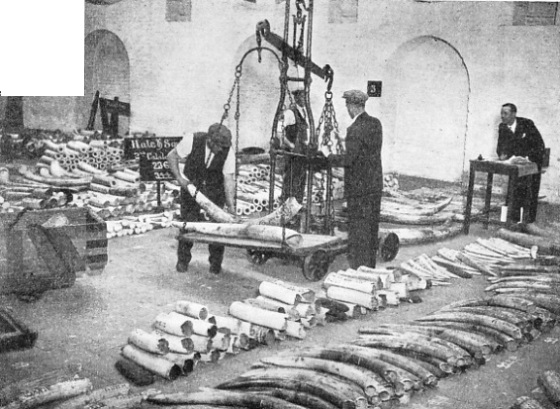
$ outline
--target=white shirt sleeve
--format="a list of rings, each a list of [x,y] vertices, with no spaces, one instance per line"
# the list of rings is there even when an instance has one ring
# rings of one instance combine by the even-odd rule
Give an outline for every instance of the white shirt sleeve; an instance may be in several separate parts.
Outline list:
[[[283,125],[284,127],[296,124],[296,119],[294,114],[292,110],[289,109],[284,111],[284,116]]]
[[[179,157],[183,159],[185,158],[191,153],[192,149],[193,139],[192,135],[186,136],[188,135],[185,135],[176,147],[176,151]]]
[[[233,146],[231,146],[225,161],[222,173],[225,175],[231,174],[235,174],[236,168],[235,170],[235,165],[236,155]]]

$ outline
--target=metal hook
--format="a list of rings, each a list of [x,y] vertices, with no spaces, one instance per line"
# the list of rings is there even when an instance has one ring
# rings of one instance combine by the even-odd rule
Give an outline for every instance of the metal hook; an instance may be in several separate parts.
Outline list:
[[[256,29],[257,52],[258,54],[258,62],[261,63],[262,61],[261,53],[262,41],[262,37],[266,38],[269,35],[270,31],[270,23],[267,21],[269,20],[265,20],[258,23],[257,22]]]
[[[323,70],[325,74],[325,80],[327,83],[327,91],[330,92],[331,90],[334,79],[334,72],[332,68],[328,64],[324,66]]]

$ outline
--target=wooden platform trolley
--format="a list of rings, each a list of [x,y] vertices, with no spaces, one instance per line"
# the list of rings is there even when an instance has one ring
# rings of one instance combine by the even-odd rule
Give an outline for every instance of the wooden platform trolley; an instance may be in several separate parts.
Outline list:
[[[211,244],[217,244],[246,249],[249,260],[256,265],[264,265],[271,257],[295,260],[300,263],[304,277],[311,281],[320,281],[327,273],[330,265],[337,255],[346,253],[348,244],[346,239],[338,236],[310,234],[302,234],[302,243],[296,247],[292,247],[280,243],[258,241],[250,238],[235,238],[214,236],[196,233],[185,233],[182,238],[196,242]],[[384,261],[392,261],[396,256],[399,249],[399,239],[395,233],[388,233],[381,236],[379,240],[379,257]]]

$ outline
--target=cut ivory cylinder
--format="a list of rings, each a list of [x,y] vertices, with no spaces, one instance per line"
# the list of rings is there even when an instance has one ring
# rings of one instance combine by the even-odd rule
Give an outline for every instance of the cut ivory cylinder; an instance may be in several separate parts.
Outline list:
[[[130,173],[121,171],[116,171],[113,176],[118,179],[128,182],[135,183],[140,181],[140,179],[139,175],[134,175]]]
[[[174,380],[183,372],[179,366],[157,355],[151,354],[129,344],[122,348],[121,354],[132,361],[146,369],[167,379]]]
[[[339,274],[353,278],[363,280],[368,280],[374,282],[378,282],[381,288],[387,288],[390,282],[390,277],[389,273],[385,273],[381,272],[375,273],[366,272],[350,269],[338,271],[338,275]]]
[[[231,304],[228,312],[233,316],[242,320],[273,329],[280,330],[286,330],[287,322],[285,314],[263,310],[241,302],[236,301]]]
[[[157,329],[154,333],[159,337],[163,339],[167,342],[168,352],[172,352],[186,354],[192,353],[194,350],[194,344],[191,338],[183,336],[178,336],[167,333]]]
[[[215,337],[212,340],[212,347],[221,351],[226,351],[228,350],[231,343],[231,338],[229,334],[221,333],[217,333]]]
[[[77,141],[70,141],[67,143],[67,147],[73,150],[83,154],[93,150],[94,149],[87,144],[83,142]]]
[[[302,302],[311,303],[315,302],[315,293],[311,289],[294,285],[294,284],[289,283],[279,280],[273,280],[272,282],[275,284],[280,285],[290,290],[297,292],[302,297]]]
[[[253,339],[262,344],[269,345],[273,345],[276,339],[275,330],[262,326],[254,324],[251,324],[250,332],[249,336]]]
[[[386,304],[392,306],[398,306],[400,303],[399,296],[398,292],[393,290],[383,289],[384,290],[379,290],[377,293],[378,296],[384,296],[386,300]],[[406,289],[406,284],[405,287]]]
[[[241,322],[239,319],[232,317],[227,317],[214,315],[209,317],[208,317],[207,321],[215,325],[219,328],[228,328],[232,334],[239,334],[241,327]]]
[[[310,307],[310,304],[302,304],[302,303],[295,305],[289,304],[267,297],[263,295],[259,295],[254,299],[260,302],[263,302],[269,305],[272,305],[276,307],[278,312],[282,312],[288,314],[291,319],[296,320],[302,317],[299,311],[296,307],[301,305],[302,306]]]
[[[175,311],[193,318],[196,318],[202,320],[206,320],[208,316],[208,308],[204,305],[192,302],[186,301],[177,301],[175,307]]]
[[[128,338],[128,342],[145,351],[157,354],[164,354],[169,352],[169,345],[167,340],[154,333],[148,333],[140,329],[136,329],[130,334]]]
[[[361,305],[369,309],[375,310],[378,306],[376,297],[374,295],[350,289],[334,286],[328,288],[326,293],[328,298],[340,301],[352,303],[356,304]]]
[[[179,366],[182,370],[183,374],[187,374],[193,371],[197,363],[201,358],[201,354],[198,352],[194,352],[190,354],[186,354],[176,353],[171,352],[166,354],[161,357]]]
[[[264,281],[259,285],[259,293],[267,297],[289,304],[294,305],[300,303],[302,299],[301,295],[296,292],[276,283]]]
[[[389,281],[392,282],[398,282],[401,280],[402,274],[398,269],[380,269],[372,268],[365,266],[361,266],[356,270],[359,272],[371,273],[378,274],[388,274],[389,276]]]
[[[185,315],[173,311],[168,314],[176,319],[185,319],[189,322],[192,329],[192,333],[212,338],[216,335],[217,331],[216,325],[210,323],[199,319],[188,317]]]
[[[78,169],[82,170],[91,174],[102,174],[103,172],[87,163],[83,162],[79,162],[78,165]]]
[[[160,313],[156,318],[154,324],[155,328],[159,329],[167,333],[178,336],[185,336],[189,337],[193,333],[192,328],[192,323],[184,316],[172,316],[166,313]]]
[[[333,286],[343,287],[371,294],[375,293],[376,290],[380,288],[382,284],[380,281],[364,280],[356,278],[349,277],[338,273],[332,272],[327,275],[324,280],[323,285],[326,288]]]
[[[302,323],[293,321],[289,321],[287,322],[286,333],[287,335],[298,339],[305,339],[306,335],[306,331],[304,326]]]
[[[106,176],[97,174],[94,174],[92,181],[94,183],[95,183],[110,187],[115,187],[117,184],[116,180],[110,176]]]

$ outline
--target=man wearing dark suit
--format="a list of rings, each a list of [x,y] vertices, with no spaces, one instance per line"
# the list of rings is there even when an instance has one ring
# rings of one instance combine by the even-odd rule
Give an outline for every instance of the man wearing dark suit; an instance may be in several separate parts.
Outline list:
[[[219,207],[226,205],[226,210],[235,215],[234,201],[235,185],[234,177],[235,171],[235,155],[230,148],[232,136],[230,131],[223,125],[217,123],[210,126],[208,132],[196,132],[192,138],[184,137],[181,141],[167,156],[169,167],[176,178],[181,187],[181,215],[184,221],[198,222],[204,220],[201,213],[201,208],[187,190],[187,186],[192,182],[198,190]],[[176,270],[180,273],[185,273],[192,258],[191,251],[194,243],[180,238],[178,245]],[[209,253],[210,272],[217,275],[222,271],[221,267],[224,253],[224,246],[209,244]],[[179,161],[185,159],[184,171],[182,175],[179,168]]]
[[[348,256],[350,267],[355,269],[361,266],[375,267],[378,244],[379,223],[383,182],[381,154],[382,142],[382,126],[379,120],[369,115],[365,110],[365,103],[369,97],[363,92],[358,90],[349,90],[343,94],[350,117],[354,120],[351,126],[347,128],[346,145],[346,156],[344,162],[344,185],[348,214]]]
[[[519,221],[521,216],[520,207],[524,208],[523,222],[530,223],[535,221],[537,213],[538,199],[541,177],[541,170],[543,162],[545,149],[545,145],[540,133],[532,120],[516,116],[517,112],[516,106],[511,103],[505,103],[501,109],[501,115],[502,123],[499,124],[498,135],[497,154],[502,161],[514,156],[528,157],[529,160],[537,164],[539,172],[526,178],[522,178],[515,187],[515,202],[507,205],[513,206],[513,221]]]

